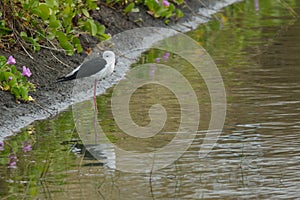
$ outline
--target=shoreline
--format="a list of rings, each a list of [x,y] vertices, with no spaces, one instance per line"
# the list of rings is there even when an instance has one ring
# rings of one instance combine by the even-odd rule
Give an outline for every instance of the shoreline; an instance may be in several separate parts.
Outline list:
[[[0,91],[1,98],[0,105],[2,113],[0,119],[0,142],[6,137],[18,132],[23,128],[35,121],[53,117],[73,104],[91,98],[92,94],[88,96],[82,94],[74,99],[71,88],[77,83],[71,82],[60,84],[54,83],[55,78],[70,71],[81,63],[85,59],[91,58],[83,54],[76,54],[70,57],[58,52],[54,53],[47,50],[42,50],[34,55],[35,60],[29,60],[27,55],[23,52],[19,52],[14,56],[18,62],[25,63],[27,67],[35,66],[32,70],[34,79],[28,79],[37,85],[37,92],[32,94],[37,101],[34,103],[29,103],[17,104],[12,95],[6,92]],[[198,1],[193,1],[193,13],[187,13],[189,10],[183,9],[185,17],[176,24],[174,23],[169,26],[165,25],[162,20],[153,19],[146,15],[144,20],[146,24],[140,27],[152,27],[167,28],[184,33],[195,29],[201,24],[205,23],[210,20],[210,16],[227,6],[240,1],[241,0],[227,0],[220,2],[216,2],[207,0],[209,7],[200,6]],[[112,77],[98,84],[97,95],[104,93],[107,89],[111,87],[123,78],[130,66],[133,62],[134,58],[121,61],[122,66],[117,68]],[[135,28],[140,26],[132,27],[128,24],[123,27],[119,27],[120,31],[118,32],[116,23],[114,27],[106,27],[106,31],[113,34],[113,38],[120,33]],[[96,53],[98,44],[88,38],[82,38],[82,41],[88,43],[86,47],[93,47],[93,53]],[[148,37],[151,42],[146,45],[151,45],[161,34],[154,34]],[[144,13],[132,14],[128,18],[132,20]],[[112,17],[109,8],[103,14]],[[102,20],[103,16],[97,15],[96,19]],[[124,43],[137,42],[135,39],[134,41],[124,41]],[[118,50],[120,55],[125,53]],[[61,63],[64,63],[70,67],[65,66]],[[118,17],[114,20],[118,22]],[[8,54],[3,53],[8,58]],[[95,18],[95,14],[92,16]]]

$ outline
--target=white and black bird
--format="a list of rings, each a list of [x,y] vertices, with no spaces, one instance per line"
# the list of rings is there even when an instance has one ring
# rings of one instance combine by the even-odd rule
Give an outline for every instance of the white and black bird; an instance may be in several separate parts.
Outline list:
[[[64,76],[57,79],[57,82],[62,82],[77,79],[88,77],[92,77],[95,78],[94,85],[94,101],[95,111],[97,111],[96,94],[97,81],[102,79],[110,75],[111,75],[114,70],[115,64],[115,56],[114,52],[110,51],[105,51],[102,56],[102,58],[99,56],[87,61],[83,63],[71,72],[68,74]]]
[[[105,51],[102,56],[102,58],[99,56],[87,61],[83,63],[71,72],[68,74],[64,76],[57,79],[57,82],[62,82],[81,78],[88,77],[95,77],[95,81],[100,80],[110,75],[114,71],[115,63],[115,56],[114,52],[110,51]]]

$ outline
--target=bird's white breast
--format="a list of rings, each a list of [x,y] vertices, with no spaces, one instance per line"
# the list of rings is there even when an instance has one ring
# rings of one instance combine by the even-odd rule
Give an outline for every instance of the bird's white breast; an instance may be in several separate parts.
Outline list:
[[[110,63],[110,64],[108,63],[103,70],[100,71],[96,74],[97,78],[102,79],[110,75],[110,73],[111,75],[114,69],[114,63]]]

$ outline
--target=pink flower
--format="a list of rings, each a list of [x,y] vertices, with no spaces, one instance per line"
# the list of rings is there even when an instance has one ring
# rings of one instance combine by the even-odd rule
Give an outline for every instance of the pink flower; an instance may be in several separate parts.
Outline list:
[[[170,55],[170,53],[168,52],[166,52],[163,57],[165,62],[166,61],[167,61]]]
[[[167,7],[171,4],[166,0],[163,0],[163,5]]]
[[[9,153],[11,154],[7,157],[10,158],[12,160],[16,160],[17,158],[17,156],[13,153]]]
[[[164,6],[169,7],[170,3],[169,4],[168,0],[163,0],[162,3]],[[155,0],[157,4],[161,5],[161,4],[160,0]]]
[[[16,163],[17,165],[16,161],[10,161],[9,164],[8,168],[16,168]]]
[[[23,145],[23,150],[24,152],[28,152],[32,150],[32,148],[31,144],[27,143],[29,142],[24,142]]]
[[[23,66],[23,68],[22,75],[25,76],[29,77],[33,74],[31,73],[29,68],[26,68],[26,66]]]
[[[159,57],[155,59],[155,62],[158,63],[161,61],[161,57],[160,59]]]
[[[8,60],[6,64],[11,65],[16,64],[16,61],[14,57],[13,56],[9,56]]]
[[[9,161],[8,168],[16,168],[17,160],[17,158],[15,154],[14,153],[10,153],[9,157],[8,155]]]
[[[149,76],[153,78],[155,75],[156,67],[153,63],[152,65],[151,63],[149,71]]]
[[[8,78],[8,81],[11,81],[13,79],[10,75]]]

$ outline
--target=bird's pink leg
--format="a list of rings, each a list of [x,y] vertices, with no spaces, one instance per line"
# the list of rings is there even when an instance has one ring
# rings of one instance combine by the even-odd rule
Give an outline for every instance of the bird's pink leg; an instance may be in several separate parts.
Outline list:
[[[97,105],[96,99],[97,101],[96,96],[96,91],[97,85],[97,81],[95,78],[94,87],[94,106],[95,112],[98,112]]]
[[[95,144],[97,144],[97,116],[98,110],[97,106],[96,91],[97,85],[97,81],[95,78],[94,87],[94,134]]]

